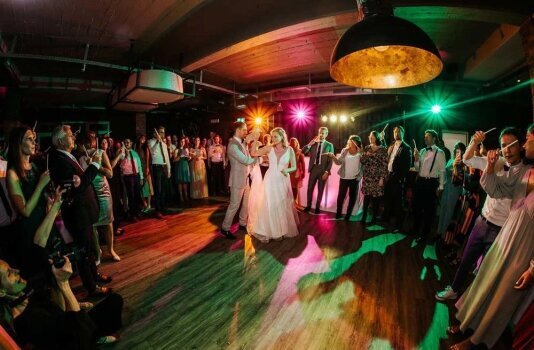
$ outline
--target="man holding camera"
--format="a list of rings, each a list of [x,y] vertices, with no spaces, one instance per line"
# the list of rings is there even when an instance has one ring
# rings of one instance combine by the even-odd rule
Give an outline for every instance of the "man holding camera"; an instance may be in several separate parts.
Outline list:
[[[76,159],[71,153],[75,144],[75,137],[69,125],[62,125],[55,128],[52,133],[52,140],[55,150],[50,152],[49,167],[51,178],[55,185],[66,189],[64,202],[62,206],[62,217],[66,228],[72,236],[76,247],[82,252],[77,262],[78,269],[84,286],[90,294],[111,294],[111,288],[97,286],[96,282],[106,283],[111,281],[110,277],[98,274],[92,249],[92,236],[93,225],[98,219],[98,204],[94,190],[91,183],[95,177],[100,166],[101,158],[100,152],[95,152],[87,169],[84,171]]]

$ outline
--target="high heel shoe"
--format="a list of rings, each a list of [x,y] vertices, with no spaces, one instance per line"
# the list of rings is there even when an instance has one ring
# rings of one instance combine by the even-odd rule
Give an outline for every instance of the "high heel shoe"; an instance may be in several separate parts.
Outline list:
[[[122,261],[121,260],[121,258],[114,252],[113,252],[109,255],[111,255],[111,259],[116,262]]]

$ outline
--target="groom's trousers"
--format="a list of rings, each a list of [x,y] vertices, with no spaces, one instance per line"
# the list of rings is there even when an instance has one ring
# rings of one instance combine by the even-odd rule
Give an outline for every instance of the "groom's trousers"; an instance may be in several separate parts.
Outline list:
[[[242,201],[241,209],[239,215],[239,224],[243,226],[247,226],[248,210],[248,202],[250,187],[247,180],[246,187],[242,188],[238,188],[230,187],[230,203],[228,208],[224,219],[222,225],[222,230],[229,231],[232,224],[234,218]]]

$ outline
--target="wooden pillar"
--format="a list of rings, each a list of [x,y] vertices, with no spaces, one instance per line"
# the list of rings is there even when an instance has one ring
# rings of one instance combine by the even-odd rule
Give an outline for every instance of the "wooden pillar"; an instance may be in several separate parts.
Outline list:
[[[530,77],[531,82],[530,86],[531,86],[532,117],[534,122],[534,82],[533,84],[534,76],[534,14],[521,26],[520,31],[522,37],[522,41]]]
[[[146,114],[144,113],[136,113],[135,118],[135,128],[136,136],[143,135],[141,134],[146,135]],[[147,139],[150,138],[147,135]]]

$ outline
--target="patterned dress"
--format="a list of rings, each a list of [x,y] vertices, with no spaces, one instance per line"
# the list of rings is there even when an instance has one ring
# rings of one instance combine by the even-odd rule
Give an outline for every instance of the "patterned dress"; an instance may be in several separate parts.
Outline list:
[[[386,177],[388,172],[387,170],[388,160],[387,149],[383,147],[378,147],[374,152],[370,145],[365,147],[361,159],[361,163],[363,166],[362,191],[365,196],[379,197],[384,195],[384,186],[379,186],[380,179]]]

